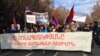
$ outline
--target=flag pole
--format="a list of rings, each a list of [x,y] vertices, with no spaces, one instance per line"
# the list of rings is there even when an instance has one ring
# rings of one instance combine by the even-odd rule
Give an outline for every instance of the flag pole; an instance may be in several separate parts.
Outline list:
[[[72,7],[69,13],[71,13],[71,10],[74,10],[75,2],[77,0],[74,0]],[[70,23],[68,24],[71,28],[72,27],[73,17],[70,21],[69,19]],[[75,15],[75,12],[74,13]],[[73,16],[74,18],[74,15]],[[70,18],[70,17],[69,16],[69,18]]]
[[[26,5],[25,7],[25,14],[24,18],[25,16],[24,20],[24,24],[25,28],[27,27],[26,24],[26,12],[27,14],[26,10],[28,9]]]
[[[26,11],[25,14],[24,23],[25,29],[26,27]]]

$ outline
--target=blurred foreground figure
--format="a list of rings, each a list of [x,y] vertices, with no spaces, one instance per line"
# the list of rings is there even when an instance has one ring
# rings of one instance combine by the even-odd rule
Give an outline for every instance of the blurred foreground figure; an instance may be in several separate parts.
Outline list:
[[[98,22],[94,22],[92,30],[93,30],[92,37],[93,37],[93,41],[95,41],[97,45],[100,45],[100,35],[99,37],[100,33],[99,35],[100,31],[100,23],[98,26]]]
[[[98,24],[97,33],[97,43],[100,47],[100,23]]]

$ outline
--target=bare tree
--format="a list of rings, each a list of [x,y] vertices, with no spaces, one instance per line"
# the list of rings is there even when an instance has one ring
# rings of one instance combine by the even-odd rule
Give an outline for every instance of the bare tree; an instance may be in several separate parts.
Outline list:
[[[69,10],[68,12],[68,8],[67,10],[64,6],[60,6],[56,8],[55,8],[53,12],[54,16],[55,14],[60,24],[63,24],[65,19],[67,18]]]
[[[4,17],[5,19],[4,20],[5,22],[2,23],[2,24],[5,24],[3,26],[5,26],[6,29],[6,24],[8,24],[10,22],[11,25],[13,23],[13,20],[12,19],[13,19],[13,13],[15,13],[16,14],[17,21],[18,23],[23,24],[24,23],[24,17],[26,17],[24,15],[25,14],[25,6],[28,6],[30,9],[31,11],[35,11],[35,12],[49,12],[49,15],[51,15],[51,13],[53,9],[53,7],[52,7],[53,6],[53,0],[0,0],[0,16]],[[51,5],[52,5],[52,6]],[[22,25],[21,25],[22,26]]]
[[[94,4],[93,11],[91,14],[91,15],[93,19],[93,21],[99,21],[100,19],[100,4],[97,2],[95,6]]]
[[[93,22],[93,20],[91,16],[92,15],[87,15],[85,23],[88,24]]]

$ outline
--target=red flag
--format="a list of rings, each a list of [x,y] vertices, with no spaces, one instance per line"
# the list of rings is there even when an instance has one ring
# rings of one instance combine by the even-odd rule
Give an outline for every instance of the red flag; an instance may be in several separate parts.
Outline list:
[[[58,21],[55,16],[52,16],[50,20],[50,23],[54,24],[56,29],[58,29]]]
[[[13,17],[14,29],[17,30],[17,24],[15,16],[13,14]]]
[[[74,6],[73,6],[70,12],[69,16],[70,20],[69,18],[69,23],[72,23],[74,15]]]
[[[68,17],[66,19],[65,23],[68,23],[66,24],[71,23],[72,23],[74,15],[74,6],[73,6],[70,11]]]

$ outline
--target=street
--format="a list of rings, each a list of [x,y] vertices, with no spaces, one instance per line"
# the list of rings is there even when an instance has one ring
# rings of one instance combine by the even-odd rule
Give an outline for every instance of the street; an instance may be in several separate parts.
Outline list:
[[[94,44],[94,48],[93,48],[91,53],[80,52],[76,52],[62,51],[48,50],[43,51],[45,50],[0,50],[0,56],[100,56],[100,47],[98,47],[98,44],[97,46],[95,42]]]

